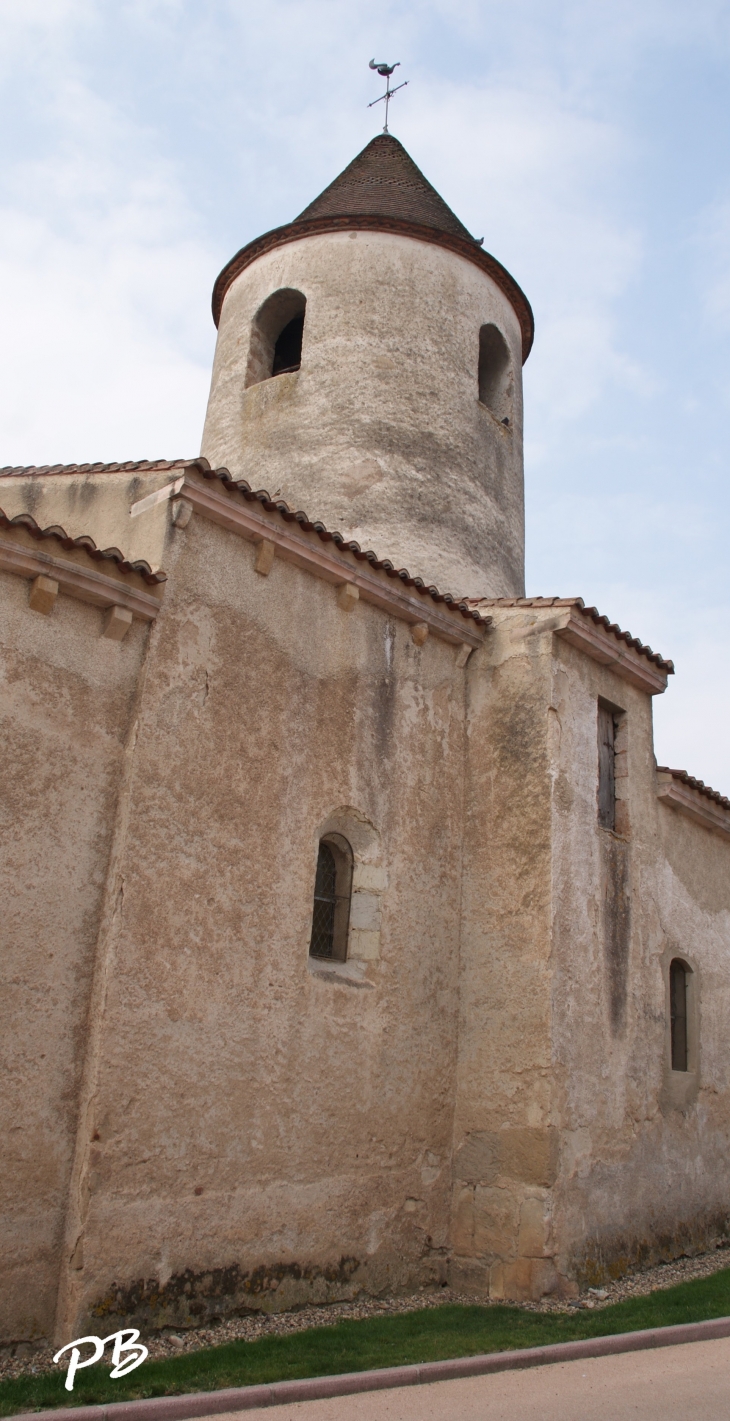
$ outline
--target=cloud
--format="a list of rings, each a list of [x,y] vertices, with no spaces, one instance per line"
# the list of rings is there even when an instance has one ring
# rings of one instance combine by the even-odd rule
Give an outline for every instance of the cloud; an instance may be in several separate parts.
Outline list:
[[[730,332],[730,197],[722,197],[709,205],[697,215],[694,225],[693,244],[697,266],[697,281],[703,310],[707,321],[723,332]]]
[[[43,101],[55,120],[55,137],[46,154],[21,157],[6,169],[4,200],[0,212],[0,296],[8,338],[0,348],[0,382],[3,392],[0,437],[0,462],[9,464],[132,458],[195,452],[199,447],[214,335],[209,315],[209,292],[217,267],[216,256],[182,190],[174,165],[160,158],[147,132],[126,120],[118,109],[71,75],[62,73]]]

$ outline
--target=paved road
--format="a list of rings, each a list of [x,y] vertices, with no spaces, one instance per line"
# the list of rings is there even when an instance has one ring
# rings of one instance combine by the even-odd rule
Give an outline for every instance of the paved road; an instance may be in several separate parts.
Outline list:
[[[213,1421],[317,1421],[639,1421],[730,1421],[730,1338],[501,1373],[486,1376],[240,1412]]]

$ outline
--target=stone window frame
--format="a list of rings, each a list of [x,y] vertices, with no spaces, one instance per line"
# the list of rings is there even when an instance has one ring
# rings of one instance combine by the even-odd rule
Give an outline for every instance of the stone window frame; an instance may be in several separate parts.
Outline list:
[[[346,841],[352,853],[352,869],[350,903],[346,953],[344,960],[316,958],[309,955],[312,909],[310,904],[307,925],[307,971],[317,978],[354,986],[373,986],[377,973],[381,952],[382,895],[387,887],[387,873],[383,864],[381,840],[377,829],[363,813],[351,807],[345,807],[334,811],[319,825],[312,839],[310,884],[314,883],[319,845],[322,841],[329,843],[338,837]]]
[[[700,1083],[701,1049],[700,1020],[700,995],[701,983],[699,967],[695,958],[674,941],[666,945],[661,960],[664,994],[663,1075],[662,1102],[665,1109],[677,1109],[684,1112],[691,1107],[697,1099]],[[687,1070],[676,1070],[672,1069],[671,1001],[670,968],[674,960],[684,963],[687,976],[686,982],[687,1032]]]
[[[600,831],[625,839],[629,837],[630,824],[628,790],[628,754],[629,718],[626,709],[599,695],[596,702],[597,742],[597,768],[596,789],[597,821]],[[600,715],[602,711],[612,715],[614,723],[613,762],[614,798],[614,822],[610,827],[601,823],[600,814],[600,794],[601,778],[599,737],[600,733]]]
[[[310,940],[310,957],[327,962],[347,961],[349,938],[349,922],[351,907],[354,858],[351,845],[342,834],[329,832],[320,839],[318,847],[318,859],[315,877],[312,936]],[[315,934],[314,919],[316,915],[317,893],[317,884],[319,876],[319,859],[323,847],[328,850],[334,862],[335,880],[332,922],[332,951],[328,954],[314,952],[313,947]]]

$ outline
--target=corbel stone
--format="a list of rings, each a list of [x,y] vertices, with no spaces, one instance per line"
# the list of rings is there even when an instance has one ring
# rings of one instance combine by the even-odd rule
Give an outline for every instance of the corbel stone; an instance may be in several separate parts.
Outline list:
[[[132,623],[133,618],[130,610],[116,604],[110,608],[105,618],[102,636],[108,639],[119,642],[124,638]]]
[[[465,667],[471,654],[473,649],[470,645],[463,643],[458,650],[456,658],[456,664],[457,668],[461,669]]]
[[[173,526],[181,529],[186,527],[190,521],[194,510],[191,502],[184,498],[174,498],[171,506],[172,510],[171,514]]]
[[[261,539],[257,545],[257,552],[254,564],[255,571],[263,576],[268,576],[272,568],[275,556],[275,545],[273,541],[266,539]]]
[[[31,609],[46,615],[52,612],[59,590],[59,583],[55,580],[44,575],[39,574],[34,580],[31,587],[29,598],[29,605]]]
[[[417,623],[411,626],[411,633],[412,639],[416,646],[423,646],[427,639],[429,634],[429,627],[427,623]]]
[[[351,583],[344,583],[338,589],[337,598],[338,606],[345,611],[351,611],[359,600],[359,590],[357,586]]]

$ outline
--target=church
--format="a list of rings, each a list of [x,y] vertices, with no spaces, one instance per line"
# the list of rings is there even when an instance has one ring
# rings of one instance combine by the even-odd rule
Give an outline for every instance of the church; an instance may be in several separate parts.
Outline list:
[[[236,1313],[448,1285],[490,1299],[572,1298],[585,1286],[730,1235],[730,800],[679,769],[657,767],[652,740],[652,697],[665,694],[674,665],[577,596],[525,597],[521,370],[534,338],[531,306],[514,279],[466,230],[394,137],[383,132],[297,219],[245,245],[217,278],[212,301],[218,336],[201,455],[185,459],[0,469],[3,757],[2,1219],[0,1340],[69,1339],[122,1326],[184,1328]]]

